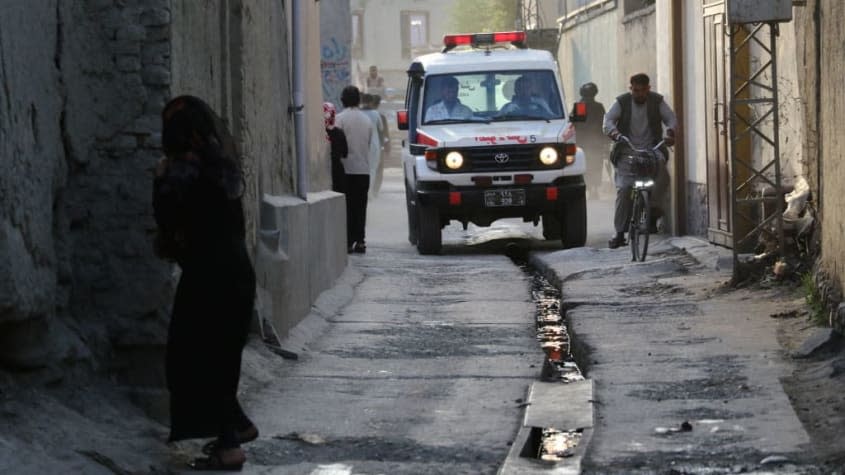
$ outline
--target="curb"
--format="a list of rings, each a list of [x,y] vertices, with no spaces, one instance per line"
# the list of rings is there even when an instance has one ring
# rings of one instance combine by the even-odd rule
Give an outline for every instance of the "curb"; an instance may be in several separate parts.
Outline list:
[[[498,475],[521,474],[548,474],[565,475],[581,473],[581,463],[591,440],[594,422],[593,403],[593,383],[590,379],[571,383],[551,382],[535,382],[530,386],[527,399],[527,405],[522,425],[503,464],[498,471]],[[552,428],[562,431],[581,431],[581,439],[570,456],[556,462],[537,459],[532,450],[538,443],[538,431],[545,428]]]

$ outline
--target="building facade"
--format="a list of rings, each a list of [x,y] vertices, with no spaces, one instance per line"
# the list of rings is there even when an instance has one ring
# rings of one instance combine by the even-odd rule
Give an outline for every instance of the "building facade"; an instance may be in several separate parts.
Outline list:
[[[839,26],[845,14],[845,7],[836,2],[814,1],[793,2],[791,20],[775,22],[776,36],[774,51],[768,51],[765,36],[763,42],[748,41],[749,47],[735,49],[732,63],[729,35],[741,35],[734,44],[742,44],[753,29],[737,30],[727,17],[730,0],[673,1],[669,0],[566,0],[567,10],[558,21],[561,28],[559,59],[564,78],[573,77],[569,89],[594,78],[601,78],[599,100],[609,106],[616,94],[626,91],[628,77],[636,71],[651,75],[653,88],[665,96],[678,115],[681,133],[669,164],[672,177],[670,230],[677,234],[698,235],[720,245],[734,247],[734,231],[745,232],[741,222],[733,223],[731,204],[731,160],[737,161],[738,184],[748,179],[748,185],[739,193],[762,202],[746,214],[765,216],[776,193],[765,181],[752,178],[752,169],[773,180],[773,145],[765,137],[774,137],[774,117],[764,105],[742,102],[748,99],[772,99],[767,85],[777,90],[779,169],[784,191],[805,180],[809,184],[815,211],[818,260],[815,272],[817,287],[825,298],[833,326],[843,329],[842,311],[838,306],[842,298],[845,257],[840,231],[843,219],[836,211],[842,199],[837,190],[845,175],[841,169],[841,134],[836,132],[838,113],[844,109],[840,75],[845,64]],[[746,87],[730,82],[737,77],[754,77],[754,83]],[[732,137],[732,130],[748,130],[752,124],[754,133]],[[776,74],[767,62],[776,63]]]
[[[442,49],[442,37],[449,32],[449,13],[455,2],[446,0],[350,0],[352,22],[351,43],[351,64],[353,83],[363,88],[369,66],[376,65],[385,81],[385,86],[390,89],[387,95],[404,94],[407,78],[406,72],[413,57]]]

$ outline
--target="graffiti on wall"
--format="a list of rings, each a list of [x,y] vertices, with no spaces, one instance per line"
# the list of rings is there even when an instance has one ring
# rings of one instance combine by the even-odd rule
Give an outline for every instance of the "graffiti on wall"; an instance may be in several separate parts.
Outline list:
[[[339,100],[341,91],[345,86],[351,84],[351,76],[350,53],[348,45],[343,43],[333,36],[324,39],[321,48],[321,63],[322,85],[323,97],[325,101],[332,102],[339,106],[341,105]]]

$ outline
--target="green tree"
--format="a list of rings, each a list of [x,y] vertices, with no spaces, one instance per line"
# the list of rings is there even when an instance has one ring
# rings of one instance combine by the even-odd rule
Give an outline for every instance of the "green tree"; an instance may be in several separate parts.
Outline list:
[[[506,31],[516,30],[519,16],[518,0],[457,0],[453,8],[450,25],[454,33],[464,33]]]

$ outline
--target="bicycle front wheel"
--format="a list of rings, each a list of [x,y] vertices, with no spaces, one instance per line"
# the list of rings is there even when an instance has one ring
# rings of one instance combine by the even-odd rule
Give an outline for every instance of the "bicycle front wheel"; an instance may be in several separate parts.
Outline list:
[[[633,261],[644,261],[646,257],[649,240],[649,230],[650,216],[649,195],[648,190],[637,190],[633,201],[632,212],[629,230],[629,238]]]

